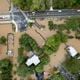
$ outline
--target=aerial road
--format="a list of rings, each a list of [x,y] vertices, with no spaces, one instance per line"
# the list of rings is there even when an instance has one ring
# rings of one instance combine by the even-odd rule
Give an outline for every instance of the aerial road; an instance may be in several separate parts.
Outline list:
[[[60,9],[62,10],[58,9],[55,9],[51,11],[50,10],[46,11],[37,11],[33,12],[27,11],[23,11],[19,9],[14,7],[12,10],[7,13],[0,15],[0,23],[13,23],[16,27],[16,33],[19,29],[21,31],[25,30],[26,27],[28,22],[32,22],[33,21],[32,18],[36,18],[34,19],[41,18],[47,18],[60,17],[60,18],[65,17],[63,18],[68,17],[75,17],[73,16],[78,17],[80,16],[80,10],[78,9],[79,10],[75,9]]]
[[[55,17],[67,17],[76,16],[80,16],[80,10],[74,9],[60,9],[62,10],[58,9],[54,9],[53,11],[42,11],[28,12],[27,11],[23,13],[27,14],[25,15],[31,18],[42,18]]]

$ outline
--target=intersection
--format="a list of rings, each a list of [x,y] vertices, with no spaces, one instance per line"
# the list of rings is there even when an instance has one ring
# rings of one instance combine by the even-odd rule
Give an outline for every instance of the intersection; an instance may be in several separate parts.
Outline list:
[[[76,9],[64,9],[58,10],[60,9],[54,9],[53,11],[47,10],[49,11],[37,11],[33,12],[27,11],[23,11],[17,8],[18,7],[13,7],[8,13],[4,13],[2,16],[0,13],[0,23],[2,24],[7,23],[11,23],[15,25],[16,29],[15,31],[17,32],[20,31],[24,31],[26,28],[29,22],[34,23],[35,23],[35,20],[32,19],[36,19],[39,18],[37,19],[43,18],[47,18],[58,17],[62,18],[60,17],[64,18],[69,17],[73,17],[78,16],[76,17],[80,16],[80,11]]]

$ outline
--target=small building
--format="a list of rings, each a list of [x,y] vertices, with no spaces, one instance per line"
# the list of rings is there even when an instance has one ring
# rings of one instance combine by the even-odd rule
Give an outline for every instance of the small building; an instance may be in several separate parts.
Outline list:
[[[66,49],[68,53],[69,53],[71,57],[75,57],[78,53],[75,48],[71,46],[67,46]]]
[[[40,62],[39,57],[37,55],[33,54],[32,56],[27,59],[26,64],[27,66],[31,66],[33,63],[35,66],[38,65]],[[30,51],[30,53],[31,53],[31,52]]]

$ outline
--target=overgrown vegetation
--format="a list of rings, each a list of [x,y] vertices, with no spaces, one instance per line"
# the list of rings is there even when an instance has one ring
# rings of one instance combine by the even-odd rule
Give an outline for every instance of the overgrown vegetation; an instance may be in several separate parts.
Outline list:
[[[11,73],[12,69],[12,65],[11,62],[7,59],[2,59],[4,60],[0,60],[0,80],[12,80],[12,71]]]

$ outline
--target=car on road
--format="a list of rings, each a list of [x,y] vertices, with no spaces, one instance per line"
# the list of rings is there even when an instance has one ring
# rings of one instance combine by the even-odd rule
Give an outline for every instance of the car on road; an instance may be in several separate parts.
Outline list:
[[[62,10],[58,10],[58,12],[62,12]]]
[[[80,12],[80,10],[77,10],[77,12]]]

